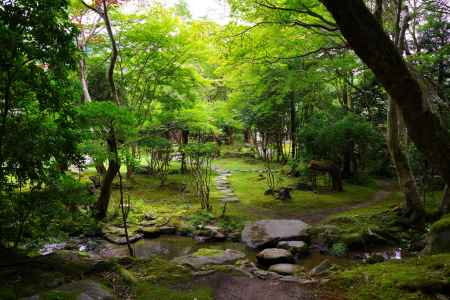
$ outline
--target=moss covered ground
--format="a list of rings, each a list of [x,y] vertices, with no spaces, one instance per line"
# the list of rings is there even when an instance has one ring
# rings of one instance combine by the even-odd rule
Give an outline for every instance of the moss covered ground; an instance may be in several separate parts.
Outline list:
[[[262,172],[264,165],[261,161],[246,159],[229,158],[216,160],[213,164],[218,168],[230,170],[232,172],[229,178],[232,189],[240,200],[240,204],[231,204],[228,209],[228,213],[247,219],[254,220],[264,218],[277,217],[275,218],[286,217],[291,218],[315,212],[326,209],[330,209],[348,205],[352,205],[366,202],[378,189],[374,183],[367,186],[359,186],[346,183],[344,192],[336,193],[314,193],[310,191],[302,191],[293,189],[291,193],[292,199],[285,201],[278,200],[273,195],[263,195],[267,188],[266,181]],[[278,171],[276,176],[280,179],[279,185],[285,187],[294,187],[299,182],[298,178],[288,176],[279,171],[280,166],[275,164],[274,168]]]
[[[363,300],[430,300],[435,299],[439,293],[445,298],[450,296],[450,254],[426,256],[411,258],[400,261],[391,261],[370,265],[363,265],[337,273],[334,278],[336,283],[347,292],[348,299]]]

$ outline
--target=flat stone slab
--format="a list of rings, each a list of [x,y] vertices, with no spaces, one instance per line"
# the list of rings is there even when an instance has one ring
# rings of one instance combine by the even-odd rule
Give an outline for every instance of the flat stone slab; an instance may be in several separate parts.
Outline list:
[[[196,252],[190,255],[178,257],[172,260],[177,264],[183,265],[187,265],[195,269],[199,269],[207,265],[218,265],[234,263],[237,260],[245,258],[245,254],[239,251],[229,249],[223,250],[205,249],[201,249]]]
[[[310,226],[301,220],[260,220],[246,225],[241,235],[241,240],[249,247],[254,249],[259,248],[264,248],[270,246],[275,246],[279,241],[288,240],[300,240],[308,238],[308,234],[307,231]]]

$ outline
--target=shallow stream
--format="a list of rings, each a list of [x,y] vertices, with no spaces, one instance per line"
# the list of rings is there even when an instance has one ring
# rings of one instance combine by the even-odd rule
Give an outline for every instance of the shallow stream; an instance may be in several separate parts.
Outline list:
[[[227,241],[223,242],[198,242],[190,237],[171,235],[163,235],[157,238],[141,240],[133,244],[135,255],[139,258],[146,259],[157,256],[168,259],[191,254],[202,248],[217,249],[223,250],[228,249],[238,250],[246,254],[247,259],[256,263],[256,251],[247,247],[243,243]],[[369,252],[353,252],[346,256],[340,257],[325,255],[313,249],[309,255],[301,258],[297,263],[305,268],[305,270],[310,270],[326,259],[333,264],[340,266],[347,266],[367,260],[370,257],[375,255],[383,257],[384,260],[395,259],[402,259],[402,250],[398,248],[379,248]],[[58,244],[49,244],[44,247],[45,251],[40,252],[45,255],[60,249],[64,246],[72,244],[72,249],[76,249],[82,252],[86,252],[103,257],[120,257],[128,255],[128,248],[124,245],[116,245],[100,239],[90,239],[86,240],[79,240]]]

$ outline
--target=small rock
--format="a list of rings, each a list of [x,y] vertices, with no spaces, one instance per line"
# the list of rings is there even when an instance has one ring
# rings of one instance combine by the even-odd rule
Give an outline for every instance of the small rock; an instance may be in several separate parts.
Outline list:
[[[310,276],[315,276],[323,274],[329,271],[332,266],[332,265],[329,260],[324,260],[318,265],[312,269],[309,273]]]
[[[290,275],[294,274],[300,270],[299,266],[292,264],[277,264],[270,266],[271,267],[267,270],[270,271],[275,272],[282,275]]]
[[[262,269],[258,269],[252,273],[259,278],[265,280],[274,279],[278,279],[282,276],[274,272],[261,270]]]
[[[290,192],[293,189],[289,188],[280,188],[280,189],[277,193],[277,198],[283,201],[284,201],[288,200],[292,198]]]
[[[294,255],[297,256],[304,254],[308,252],[308,246],[305,242],[301,241],[282,241],[277,244],[277,248],[280,248],[288,250]]]
[[[256,257],[259,264],[265,267],[268,267],[272,265],[283,263],[290,263],[294,262],[294,259],[290,251],[284,249],[272,248],[268,248],[258,253]]]
[[[154,220],[157,218],[151,213],[148,212],[144,214],[144,220]]]

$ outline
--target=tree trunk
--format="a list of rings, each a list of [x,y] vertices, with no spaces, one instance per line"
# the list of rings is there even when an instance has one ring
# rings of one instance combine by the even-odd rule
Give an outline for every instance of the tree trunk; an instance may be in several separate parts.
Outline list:
[[[405,197],[406,207],[405,215],[410,216],[412,222],[422,221],[425,214],[425,210],[416,186],[416,181],[413,172],[410,167],[407,156],[402,147],[402,131],[404,128],[404,123],[397,106],[395,102],[389,97],[389,105],[387,117],[387,145],[393,162],[395,167],[398,180],[401,189]],[[409,19],[409,15],[406,7],[406,13],[402,20],[401,16],[404,9],[402,0],[399,0],[397,4],[396,22],[394,38],[394,42],[397,47],[400,54],[404,52],[405,44],[401,41],[404,41],[406,29],[408,27]],[[379,21],[382,21],[381,16]]]
[[[396,108],[396,104],[389,98],[388,122],[387,135],[387,143],[390,154],[395,167],[400,187],[405,196],[406,204],[406,214],[413,216],[412,221],[417,221],[416,218],[421,219],[424,215],[424,210],[422,202],[416,186],[416,182],[407,158],[401,146],[399,131],[398,113]]]
[[[92,101],[89,91],[88,86],[85,58],[83,56],[79,61],[80,75],[80,79],[82,87],[83,95],[83,101],[84,103],[88,103]]]
[[[184,174],[185,174],[187,170],[186,163],[186,154],[183,149],[182,151],[181,149],[181,173]],[[186,145],[188,145],[189,141],[189,130],[183,129],[182,132],[182,138],[181,136],[182,141],[181,141],[183,146]]]
[[[96,210],[96,219],[101,220],[106,217],[112,190],[112,184],[114,179],[116,175],[119,170],[119,166],[116,160],[111,158],[109,161],[108,168],[103,178],[99,198],[98,198],[95,206]],[[108,144],[109,150],[113,154],[113,150],[117,148],[117,144],[115,138],[108,140]]]
[[[108,71],[107,76],[112,92],[115,101],[117,105],[120,105],[121,103],[117,89],[115,85],[114,76],[114,71],[118,56],[118,49],[117,44],[115,40],[110,19],[108,14],[108,10],[106,0],[103,0],[103,12],[101,15],[104,21],[111,44],[112,52],[111,51],[110,65]]]
[[[320,0],[332,15],[336,21],[342,34],[356,53],[368,66],[375,74],[398,107],[407,127],[409,136],[418,148],[427,158],[444,179],[446,183],[450,185],[450,137],[448,130],[435,106],[444,103],[433,86],[428,83],[407,65],[397,48],[384,31],[381,26],[367,8],[362,0]]]
[[[290,131],[289,129],[291,144],[291,158],[296,160],[297,156],[297,112],[295,102],[295,98],[294,100],[295,95],[291,95],[289,103],[290,123]]]
[[[345,179],[351,178],[353,176],[352,167],[352,162],[354,161],[353,157],[354,147],[354,143],[350,140],[345,146],[345,148],[343,152],[343,162],[342,177]]]

